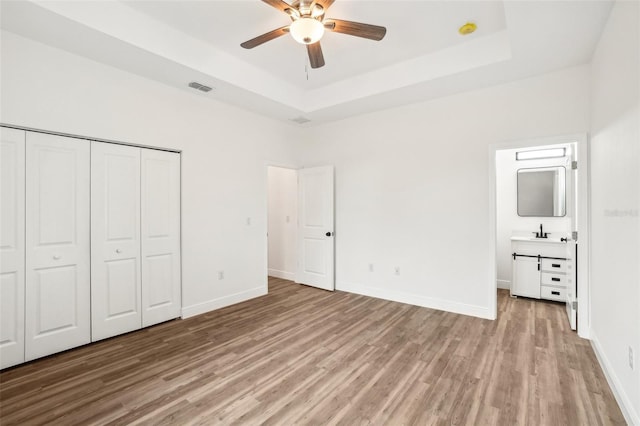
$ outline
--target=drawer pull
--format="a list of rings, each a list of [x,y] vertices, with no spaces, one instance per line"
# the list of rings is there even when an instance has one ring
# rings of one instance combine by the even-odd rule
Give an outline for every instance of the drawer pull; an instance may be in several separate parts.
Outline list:
[[[560,268],[561,266],[561,264],[552,264],[552,267],[556,268]]]
[[[551,280],[553,281],[557,281],[557,282],[561,281],[560,278],[552,277]]]
[[[560,292],[558,291],[551,291],[551,294],[554,295],[559,296],[560,294]]]

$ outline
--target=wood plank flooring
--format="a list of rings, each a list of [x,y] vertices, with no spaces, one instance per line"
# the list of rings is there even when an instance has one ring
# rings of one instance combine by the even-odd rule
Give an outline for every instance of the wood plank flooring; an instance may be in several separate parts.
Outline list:
[[[206,424],[291,425],[295,424],[388,425],[492,424],[503,425],[596,425],[625,424],[589,343],[568,330],[562,304],[509,298],[506,291],[499,292],[499,320],[490,321],[341,292],[331,293],[273,278],[269,279],[269,295],[193,318],[173,321],[32,362],[0,373],[0,422],[3,426],[49,424],[134,424],[167,425]]]

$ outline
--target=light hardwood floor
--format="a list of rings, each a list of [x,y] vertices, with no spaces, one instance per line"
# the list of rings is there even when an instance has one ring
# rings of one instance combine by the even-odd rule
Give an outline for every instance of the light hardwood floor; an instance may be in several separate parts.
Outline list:
[[[495,322],[341,292],[331,293],[271,278],[269,295],[193,318],[173,321],[32,362],[0,373],[0,425],[29,425],[42,424],[269,424],[420,425],[441,424],[556,425],[625,424],[589,343],[568,330],[562,304],[508,298],[508,292],[499,292],[499,318]]]

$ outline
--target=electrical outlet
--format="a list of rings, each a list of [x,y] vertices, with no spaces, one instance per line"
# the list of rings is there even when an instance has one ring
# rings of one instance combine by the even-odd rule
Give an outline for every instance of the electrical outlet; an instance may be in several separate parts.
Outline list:
[[[218,280],[223,280],[224,278],[224,271],[218,271]]]
[[[290,216],[287,215],[285,219],[286,221],[286,223],[290,223]]]
[[[251,218],[249,217],[247,217],[246,221],[246,225],[249,226],[251,225]]]
[[[395,274],[396,275],[400,275],[400,268],[401,267],[397,266],[394,268]]]
[[[633,349],[630,345],[628,348],[628,357],[629,367],[632,369],[630,370],[634,370],[634,358]]]
[[[371,262],[368,266],[369,270],[369,272],[373,272],[374,270],[374,266]]]

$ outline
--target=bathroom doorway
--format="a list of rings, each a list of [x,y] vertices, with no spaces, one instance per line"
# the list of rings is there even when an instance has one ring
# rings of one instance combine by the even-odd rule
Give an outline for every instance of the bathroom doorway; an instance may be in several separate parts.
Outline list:
[[[577,330],[580,337],[588,337],[589,324],[588,247],[587,135],[566,136],[520,141],[494,145],[490,149],[493,173],[492,188],[491,218],[494,228],[491,235],[495,258],[494,283],[491,287],[490,301],[495,301],[497,314],[497,296],[499,291],[535,299],[565,301],[567,309],[567,319]],[[535,204],[541,211],[530,210]],[[518,256],[514,256],[514,247],[518,248]],[[532,274],[526,273],[528,267]],[[542,194],[544,198],[535,198]]]

